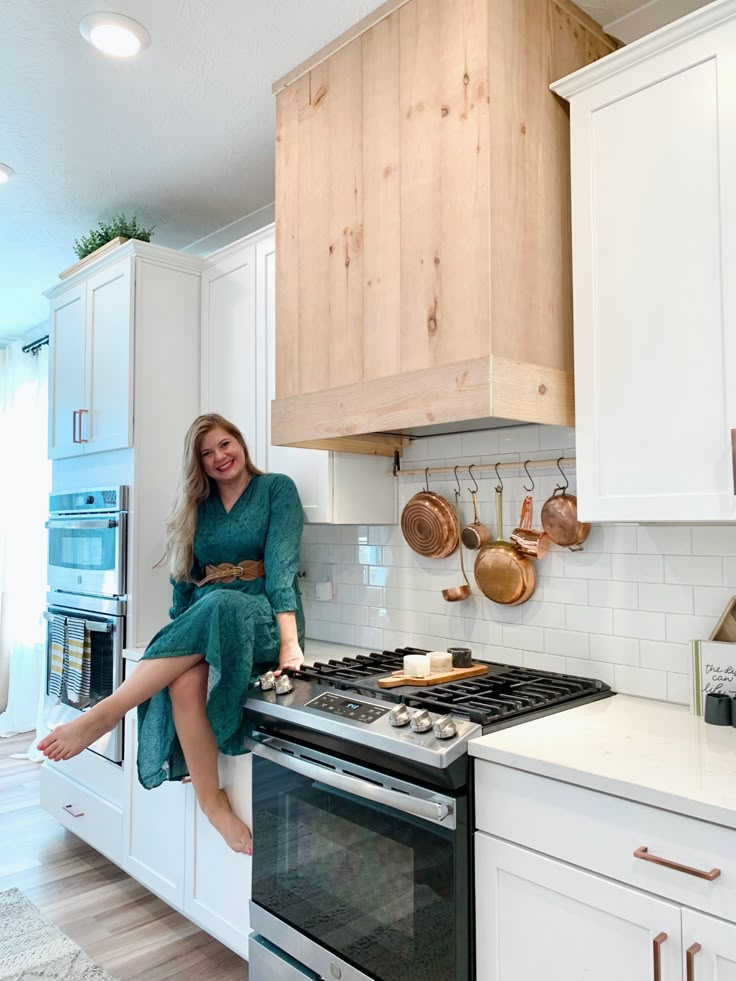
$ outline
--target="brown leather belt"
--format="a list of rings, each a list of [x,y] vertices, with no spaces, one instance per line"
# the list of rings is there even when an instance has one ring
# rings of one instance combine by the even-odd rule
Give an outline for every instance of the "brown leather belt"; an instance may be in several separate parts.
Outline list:
[[[220,582],[228,584],[238,579],[245,581],[252,581],[265,576],[265,569],[263,561],[247,560],[236,564],[230,563],[221,563],[217,565],[206,565],[205,569],[206,575],[202,580],[191,580],[196,586],[200,587],[212,582]]]

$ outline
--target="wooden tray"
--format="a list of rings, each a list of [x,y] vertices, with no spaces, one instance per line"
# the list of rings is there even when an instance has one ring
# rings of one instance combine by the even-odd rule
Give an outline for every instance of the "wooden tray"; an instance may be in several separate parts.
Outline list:
[[[488,672],[488,666],[477,664],[469,668],[453,668],[448,671],[435,672],[423,677],[415,677],[407,676],[402,673],[395,674],[378,680],[379,688],[392,688],[402,686],[425,686],[439,684],[483,675]]]

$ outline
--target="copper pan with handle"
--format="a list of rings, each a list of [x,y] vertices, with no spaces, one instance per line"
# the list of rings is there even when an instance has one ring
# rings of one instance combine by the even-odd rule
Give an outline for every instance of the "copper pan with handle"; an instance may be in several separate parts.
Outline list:
[[[452,554],[459,545],[459,522],[453,507],[444,497],[429,490],[427,481],[426,489],[415,494],[406,504],[401,514],[401,527],[403,536],[412,549],[419,554],[431,558],[443,558]]]
[[[481,592],[494,602],[506,605],[518,605],[528,600],[533,593],[536,585],[536,571],[532,560],[523,554],[510,542],[504,541],[502,515],[503,497],[502,486],[496,486],[497,540],[483,547],[477,556],[474,569],[476,581]]]
[[[558,545],[574,549],[586,540],[591,530],[591,523],[578,521],[576,496],[567,493],[569,482],[560,465],[561,458],[556,463],[565,481],[565,485],[558,484],[552,495],[543,506],[541,514],[542,525],[549,538]]]

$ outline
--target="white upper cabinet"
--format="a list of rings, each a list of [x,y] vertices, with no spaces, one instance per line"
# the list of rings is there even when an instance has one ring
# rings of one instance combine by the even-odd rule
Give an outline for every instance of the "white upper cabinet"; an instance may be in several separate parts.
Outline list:
[[[736,517],[736,322],[736,1],[720,0],[552,85],[571,104],[575,374],[578,505],[582,521],[722,521]]]
[[[132,401],[130,396],[133,312],[132,283],[132,259],[128,257],[105,268],[53,298],[51,303],[49,421],[49,457],[55,459],[132,446]]]
[[[275,241],[272,227],[233,244],[210,257],[203,275],[202,304],[202,412],[218,412],[238,425],[245,437],[252,457],[260,469],[288,474],[297,484],[307,522],[351,524],[389,524],[397,521],[397,491],[388,457],[271,446],[271,404],[275,391]],[[313,358],[325,356],[315,349]]]

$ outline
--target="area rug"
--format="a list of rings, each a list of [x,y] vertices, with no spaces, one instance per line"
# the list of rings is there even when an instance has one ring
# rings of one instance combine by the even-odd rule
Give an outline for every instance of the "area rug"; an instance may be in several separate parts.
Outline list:
[[[46,921],[37,907],[16,888],[0,893],[0,981],[113,981],[110,975],[92,961],[86,953],[56,927]]]

